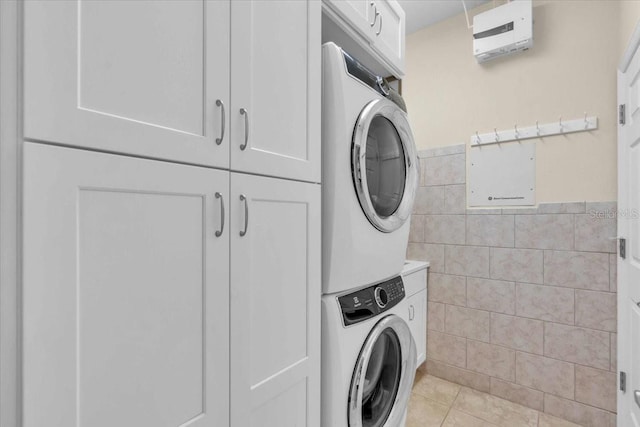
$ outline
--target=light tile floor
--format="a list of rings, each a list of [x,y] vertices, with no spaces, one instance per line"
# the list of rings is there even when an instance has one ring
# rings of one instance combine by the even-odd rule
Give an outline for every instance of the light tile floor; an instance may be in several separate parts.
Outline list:
[[[416,378],[410,400],[406,427],[580,427],[579,425],[557,418],[503,399],[443,380],[429,375],[421,370],[416,373]]]

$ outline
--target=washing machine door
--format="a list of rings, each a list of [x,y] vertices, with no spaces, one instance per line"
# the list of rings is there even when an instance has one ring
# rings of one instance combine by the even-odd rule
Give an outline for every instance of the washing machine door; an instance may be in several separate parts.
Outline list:
[[[348,417],[349,427],[398,427],[406,410],[415,375],[416,353],[415,343],[406,322],[396,315],[389,315],[378,322],[367,337],[356,364],[351,383],[349,395]]]
[[[367,104],[359,116],[354,131],[352,145],[352,167],[353,179],[360,204],[366,216],[373,226],[383,232],[391,232],[401,227],[410,216],[418,184],[419,168],[414,140],[406,113],[395,104],[387,99],[378,99]]]

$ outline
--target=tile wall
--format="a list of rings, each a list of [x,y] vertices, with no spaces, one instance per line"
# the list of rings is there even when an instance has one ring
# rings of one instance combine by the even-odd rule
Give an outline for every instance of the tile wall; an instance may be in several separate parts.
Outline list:
[[[462,384],[589,427],[615,426],[616,405],[616,246],[611,237],[616,236],[615,203],[576,202],[543,204],[535,208],[485,209],[466,209],[465,145],[421,151],[421,181],[412,218],[407,258],[429,261],[428,297],[427,370],[429,374]]]

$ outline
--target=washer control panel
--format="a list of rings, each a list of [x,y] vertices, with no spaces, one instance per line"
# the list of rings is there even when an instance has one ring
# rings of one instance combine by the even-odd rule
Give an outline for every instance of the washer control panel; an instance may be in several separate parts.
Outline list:
[[[341,309],[344,325],[349,326],[361,322],[378,315],[392,308],[400,302],[405,296],[404,284],[401,275],[390,279],[372,286],[338,297],[338,301]]]

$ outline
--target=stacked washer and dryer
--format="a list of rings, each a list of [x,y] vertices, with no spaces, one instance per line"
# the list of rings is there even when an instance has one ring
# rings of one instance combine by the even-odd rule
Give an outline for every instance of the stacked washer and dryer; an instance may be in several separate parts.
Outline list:
[[[322,373],[322,427],[403,427],[416,367],[416,345],[409,326],[411,311],[408,305],[402,275],[409,232],[409,222],[419,178],[419,164],[412,133],[399,95],[391,96],[382,78],[374,74],[334,43],[326,43],[323,47],[323,100],[322,104],[323,176],[322,220],[323,224]]]

